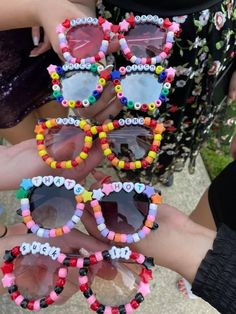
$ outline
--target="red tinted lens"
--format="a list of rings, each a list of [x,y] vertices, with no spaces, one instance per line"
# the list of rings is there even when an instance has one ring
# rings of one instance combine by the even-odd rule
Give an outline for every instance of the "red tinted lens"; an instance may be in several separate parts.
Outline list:
[[[164,44],[166,39],[166,32],[162,30],[158,27],[156,25],[148,24],[139,24],[141,25],[136,25],[135,28],[130,30],[125,36],[127,42],[132,54],[133,54],[138,57],[153,57],[159,54],[163,49]]]
[[[103,38],[103,32],[101,28],[97,26],[88,25],[84,25],[82,26],[78,26],[71,29],[67,34],[67,39],[68,43],[72,56],[80,58],[85,58],[93,56],[97,54],[101,45]]]
[[[108,196],[104,197],[100,202],[106,225],[111,230],[118,233],[132,233],[137,231],[143,224],[148,213],[149,207],[149,200],[145,194],[138,194],[132,190],[129,194],[123,190],[118,193],[112,193]]]

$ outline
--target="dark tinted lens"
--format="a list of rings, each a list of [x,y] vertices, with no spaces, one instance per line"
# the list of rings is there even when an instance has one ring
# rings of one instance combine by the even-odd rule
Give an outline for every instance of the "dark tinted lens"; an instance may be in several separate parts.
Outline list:
[[[68,43],[71,53],[74,57],[84,58],[93,56],[97,54],[101,45],[103,38],[103,33],[101,28],[96,26],[89,25],[85,25],[83,26],[78,26],[71,29],[67,34],[67,39]]]
[[[148,213],[149,205],[149,200],[145,194],[137,194],[134,190],[129,193],[122,190],[118,193],[112,193],[108,196],[104,197],[100,203],[107,227],[111,230],[120,233],[132,233],[137,231],[143,224]]]
[[[68,190],[64,187],[60,187],[58,188],[54,186],[49,187],[43,186],[34,189],[30,197],[30,207],[32,212],[32,216],[35,222],[41,226],[45,228],[53,228],[58,227],[63,225],[73,216],[76,205],[75,197],[73,192],[73,188],[72,190]]]

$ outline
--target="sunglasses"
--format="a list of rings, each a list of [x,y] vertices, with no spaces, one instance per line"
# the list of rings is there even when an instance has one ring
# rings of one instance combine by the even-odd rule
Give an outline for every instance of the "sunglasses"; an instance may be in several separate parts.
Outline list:
[[[132,251],[127,247],[122,248],[114,247],[108,250],[97,252],[87,257],[74,256],[72,257],[68,254],[63,254],[60,248],[52,246],[48,243],[32,242],[34,243],[24,243],[20,246],[16,246],[10,250],[5,252],[4,259],[1,269],[3,274],[2,283],[4,288],[8,288],[8,292],[15,304],[25,309],[33,311],[38,311],[51,305],[60,298],[60,295],[66,285],[67,276],[70,268],[78,268],[78,281],[80,290],[83,294],[91,310],[99,314],[129,313],[138,308],[143,301],[146,295],[150,293],[149,286],[149,282],[152,278],[152,272],[150,268],[154,266],[153,259]],[[102,304],[97,298],[91,288],[88,275],[92,267],[105,261],[109,263],[115,260],[121,262],[129,260],[141,266],[142,270],[139,275],[139,281],[136,294],[128,303],[117,306],[110,306]],[[59,268],[55,284],[52,290],[45,296],[39,299],[35,299],[26,297],[20,292],[16,283],[16,276],[14,273],[15,267],[15,263],[19,258],[32,254],[38,256],[44,256],[59,264]]]
[[[130,110],[142,111],[150,115],[156,115],[158,108],[166,101],[170,91],[171,85],[175,75],[175,71],[172,67],[165,69],[160,65],[158,66],[152,65],[134,64],[131,66],[121,67],[117,70],[110,71],[109,67],[105,69],[103,66],[95,64],[65,64],[62,66],[49,65],[48,69],[52,82],[53,97],[65,107],[78,108],[84,108],[95,104],[102,94],[107,82],[111,81],[113,85],[116,96],[124,107]]]
[[[131,118],[115,120],[106,124],[99,126],[90,125],[87,121],[71,118],[65,118],[49,119],[38,124],[35,128],[37,147],[39,155],[51,168],[56,169],[62,168],[64,169],[68,169],[79,166],[81,164],[88,158],[90,150],[92,146],[94,138],[98,136],[100,140],[101,147],[103,151],[104,155],[113,166],[119,169],[130,170],[145,168],[149,167],[156,159],[162,138],[162,134],[165,129],[163,125],[155,120],[148,117],[144,118]],[[150,130],[152,139],[151,147],[145,156],[138,160],[131,160],[121,159],[112,149],[112,136],[110,139],[110,134],[123,128],[128,128],[131,127],[137,127]],[[56,132],[64,132],[68,128],[74,135],[79,130],[83,132],[84,138],[79,141],[83,141],[82,148],[79,154],[72,159],[64,160],[55,160],[54,156],[51,156],[47,149],[47,138],[52,136]]]
[[[137,64],[156,64],[161,63],[169,56],[176,36],[180,29],[179,23],[171,22],[168,18],[162,19],[155,15],[149,15],[135,16],[131,15],[116,25],[111,23],[102,17],[96,18],[80,18],[71,20],[67,19],[56,27],[56,31],[58,35],[61,51],[65,60],[70,63],[94,63],[98,62],[105,57],[115,40],[118,41],[119,48],[124,57],[131,62]]]
[[[73,180],[61,177],[45,176],[43,177],[39,176],[31,179],[23,179],[16,194],[21,203],[21,207],[20,214],[23,218],[23,220],[29,230],[38,236],[47,238],[61,236],[71,231],[79,222],[87,205],[91,206],[96,223],[97,228],[102,236],[112,241],[122,243],[130,243],[137,242],[144,238],[153,230],[157,229],[158,225],[155,221],[157,215],[158,205],[163,202],[161,195],[155,191],[153,187],[145,185],[141,183],[123,182],[104,183],[100,188],[89,191],[84,188]]]

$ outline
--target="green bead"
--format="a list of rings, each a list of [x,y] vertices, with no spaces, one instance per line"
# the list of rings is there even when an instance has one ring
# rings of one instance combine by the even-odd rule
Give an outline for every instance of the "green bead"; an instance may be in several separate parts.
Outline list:
[[[91,71],[96,73],[97,71],[97,65],[96,64],[92,64],[91,67]]]
[[[28,198],[28,192],[26,191],[22,188],[21,188],[17,190],[16,194],[16,198],[19,199]]]
[[[93,96],[89,96],[88,99],[89,103],[92,104],[96,102],[96,98]]]
[[[127,106],[127,108],[132,109],[134,108],[134,102],[132,101],[128,101]]]
[[[166,97],[169,93],[169,89],[165,88],[162,89],[162,95],[163,93]]]
[[[54,90],[53,95],[55,98],[61,96],[61,93],[59,91],[55,91]]]

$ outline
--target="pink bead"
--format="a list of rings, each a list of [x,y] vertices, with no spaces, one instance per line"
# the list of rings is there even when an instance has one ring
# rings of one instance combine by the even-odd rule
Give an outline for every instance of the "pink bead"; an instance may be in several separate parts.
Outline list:
[[[68,107],[68,103],[65,99],[64,101],[63,99],[62,104],[64,107]]]
[[[58,274],[59,277],[62,278],[66,278],[67,276],[67,269],[65,268],[60,268]]]
[[[28,229],[31,229],[35,224],[35,222],[31,220],[32,221],[27,222],[26,226],[27,226]]]
[[[56,301],[57,300],[59,296],[57,295],[55,291],[52,291],[50,294],[50,298],[54,301]]]
[[[59,263],[63,263],[64,259],[65,261],[66,255],[61,253],[58,257],[57,260]]]
[[[5,274],[2,279],[2,284],[4,288],[9,287],[15,284],[15,275],[12,273],[7,273],[9,274]]]
[[[147,63],[147,59],[146,58],[142,58],[141,60],[141,64],[145,65]]]
[[[127,235],[125,234],[121,234],[121,238],[120,236],[121,240],[121,242],[124,243],[128,242],[127,241]]]
[[[91,64],[96,63],[95,57],[90,57],[90,62]]]
[[[145,226],[142,228],[142,229],[147,236],[150,232],[151,230],[151,229]]]
[[[104,314],[112,314],[112,308],[110,306],[106,306],[105,309]]]
[[[83,266],[83,258],[78,258],[76,266],[79,268],[82,268]]]
[[[155,216],[151,215],[149,215],[147,216],[147,220],[148,220],[152,222],[156,221],[155,220]]]
[[[49,232],[50,237],[56,237],[56,230],[55,229],[51,229]]]
[[[70,232],[72,230],[66,225],[62,227],[64,233],[66,234]]]
[[[140,254],[136,261],[138,262],[136,263],[142,264],[144,264],[142,263],[146,260],[145,259],[144,255]]]
[[[99,203],[97,200],[93,200],[92,202],[91,200],[91,206],[94,207],[100,204]]]
[[[68,47],[67,46],[67,44],[65,43],[60,43],[59,45],[61,49]]]
[[[98,54],[101,59],[103,59],[105,56],[105,54],[101,51],[99,51]]]
[[[76,206],[77,209],[84,210],[85,204],[81,203],[78,203]]]
[[[123,54],[129,54],[130,53],[130,49],[129,48],[125,48],[123,52],[125,53]]]
[[[125,75],[126,73],[126,68],[122,66],[122,67],[119,68],[119,73],[120,71],[121,75]]]
[[[86,301],[89,305],[93,304],[96,300],[96,297],[93,295],[91,295]]]
[[[167,58],[167,54],[165,52],[161,52],[159,55],[162,59],[166,59]]]
[[[97,84],[96,89],[98,92],[102,92],[103,90],[103,86],[99,84]]]
[[[101,252],[95,252],[95,255],[96,259],[98,262],[103,260],[103,257]]]
[[[115,235],[115,232],[111,231],[110,230],[107,237],[109,240],[113,240]]]
[[[25,210],[23,210],[22,213],[23,218],[24,217],[32,215],[31,214],[31,213],[29,209]]]
[[[86,276],[79,276],[79,282],[82,286],[82,284],[86,284],[88,281],[88,277]]]
[[[166,43],[164,47],[170,49],[172,48],[173,44],[168,42],[169,43]]]
[[[132,314],[134,310],[131,305],[130,303],[129,303],[125,305],[126,313],[128,314]]]
[[[94,214],[95,218],[99,218],[103,217],[102,212],[95,212]]]
[[[142,293],[142,294],[144,297],[150,293],[149,283],[148,285],[148,283],[140,282],[140,283],[139,287],[138,292]]]
[[[36,311],[40,311],[41,310],[40,305],[40,300],[36,300],[34,303],[34,305],[33,310]]]
[[[117,93],[117,96],[120,100],[123,96],[123,93],[122,92],[118,92],[120,93]]]
[[[156,100],[155,105],[157,106],[155,107],[160,107],[162,104],[161,100]]]
[[[21,295],[19,295],[15,300],[16,305],[18,305],[19,307],[20,303],[24,300],[24,297]]]
[[[70,61],[71,63],[75,64],[76,62],[76,58],[72,57]]]

